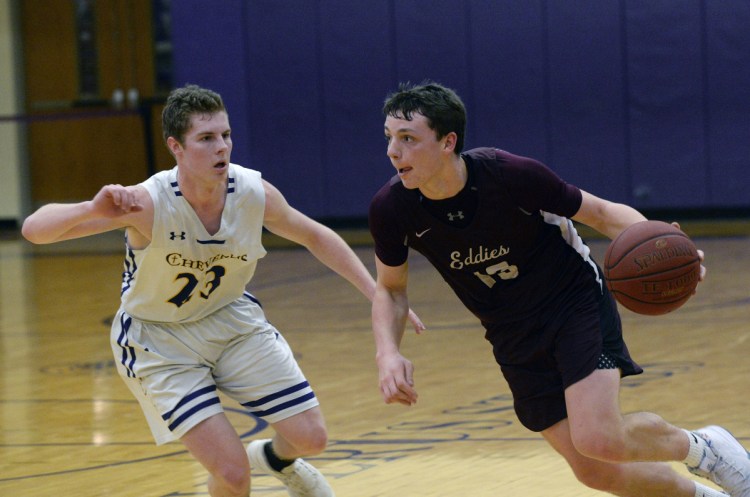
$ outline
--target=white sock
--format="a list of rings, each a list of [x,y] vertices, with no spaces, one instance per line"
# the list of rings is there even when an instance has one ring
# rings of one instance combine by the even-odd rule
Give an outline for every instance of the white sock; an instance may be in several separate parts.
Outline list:
[[[706,486],[698,482],[694,482],[695,484],[695,497],[725,497],[728,495],[725,493]]]
[[[682,462],[691,467],[698,467],[705,456],[704,448],[707,448],[707,442],[701,437],[687,430],[683,430],[687,435],[690,444],[687,456]]]

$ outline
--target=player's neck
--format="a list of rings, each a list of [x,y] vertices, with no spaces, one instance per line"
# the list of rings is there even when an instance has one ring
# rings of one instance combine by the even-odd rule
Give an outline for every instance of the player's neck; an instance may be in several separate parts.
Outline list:
[[[207,206],[213,204],[223,205],[224,199],[226,195],[227,185],[227,180],[226,176],[219,176],[204,178],[194,175],[184,171],[179,171],[177,178],[180,190],[185,197],[194,205],[198,205]]]
[[[206,181],[181,171],[178,175],[178,183],[184,199],[188,202],[196,214],[203,224],[209,234],[213,235],[219,230],[227,192],[226,178],[218,178]]]
[[[456,196],[464,187],[468,179],[468,173],[466,165],[462,157],[456,156],[442,169],[441,174],[427,185],[420,187],[420,192],[427,198],[433,200],[440,200]]]

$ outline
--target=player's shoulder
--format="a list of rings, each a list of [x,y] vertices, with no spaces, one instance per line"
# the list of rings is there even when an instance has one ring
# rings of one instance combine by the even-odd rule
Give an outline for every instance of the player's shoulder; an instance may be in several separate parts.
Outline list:
[[[141,188],[144,191],[150,194],[152,198],[157,198],[161,193],[176,192],[180,191],[177,185],[177,165],[172,168],[159,171],[155,173],[137,185],[136,186]]]
[[[499,149],[491,147],[479,147],[464,151],[461,155],[466,158],[467,157],[475,161],[493,161],[498,160],[498,155]]]
[[[227,189],[228,199],[237,202],[245,203],[249,201],[254,202],[259,199],[265,199],[268,195],[268,191],[266,186],[266,182],[259,171],[236,164],[230,162],[227,180]]]
[[[479,147],[464,152],[462,156],[467,157],[476,162],[495,165],[496,166],[522,166],[531,163],[539,163],[536,159],[513,153],[500,148],[490,147]]]
[[[403,185],[398,176],[394,175],[377,190],[372,199],[372,202],[376,202],[381,203],[397,196],[406,190]]]
[[[257,170],[234,163],[229,163],[229,176],[240,176],[249,178],[258,179],[261,177],[261,172]]]
[[[371,200],[369,208],[369,215],[370,219],[390,218],[394,216],[397,209],[397,204],[405,200],[405,196],[408,194],[408,190],[404,187],[398,176],[395,175],[382,185],[374,195]]]
[[[505,168],[512,167],[515,162],[515,156],[497,148],[487,147],[481,147],[468,150],[462,153],[463,158],[480,182],[490,181],[503,178]]]
[[[480,174],[484,173],[492,177],[501,178],[506,181],[512,178],[532,178],[545,174],[550,170],[547,166],[538,160],[530,157],[512,153],[502,149],[496,148],[479,148],[468,151],[464,154],[476,167]]]

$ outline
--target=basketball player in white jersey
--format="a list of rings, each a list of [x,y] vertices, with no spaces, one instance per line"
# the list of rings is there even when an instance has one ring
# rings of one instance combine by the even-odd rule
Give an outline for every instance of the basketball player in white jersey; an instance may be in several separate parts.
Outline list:
[[[261,173],[230,163],[232,144],[228,116],[220,95],[192,84],[171,92],[162,115],[163,136],[178,165],[135,186],[105,185],[92,200],[74,204],[48,204],[24,221],[22,233],[32,243],[50,243],[124,228],[126,249],[120,308],[112,325],[111,343],[119,372],[139,402],[158,445],[178,438],[210,474],[208,488],[213,497],[249,496],[251,468],[277,476],[286,486],[291,497],[332,497],[333,491],[320,472],[300,457],[321,453],[327,444],[327,432],[318,402],[281,334],[266,320],[259,304],[245,289],[265,251],[261,241],[262,228],[300,244],[372,300],[376,284],[360,260],[337,234],[291,207],[280,192],[261,177]],[[254,415],[269,422],[275,430],[274,439],[252,441],[246,449],[223,412],[218,395],[219,390],[240,403]],[[424,328],[417,315],[409,314],[416,332]]]

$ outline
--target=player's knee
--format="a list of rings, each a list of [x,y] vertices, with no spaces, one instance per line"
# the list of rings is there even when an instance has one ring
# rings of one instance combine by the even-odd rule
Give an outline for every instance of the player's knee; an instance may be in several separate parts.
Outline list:
[[[623,462],[627,460],[627,456],[624,449],[625,447],[624,441],[613,432],[606,431],[602,432],[592,431],[585,431],[573,435],[573,443],[577,451],[583,455],[596,460],[611,462]]]
[[[218,468],[211,474],[214,485],[221,487],[223,492],[221,495],[228,495],[240,497],[245,497],[249,495],[250,485],[250,469],[249,464],[227,462]]]
[[[316,424],[310,424],[301,430],[297,430],[293,433],[284,433],[284,438],[287,444],[291,445],[297,456],[301,457],[317,455],[325,450],[328,440],[327,430],[324,426]]]
[[[291,418],[283,421],[273,426],[277,432],[290,447],[291,451],[298,457],[311,456],[316,455],[324,451],[328,442],[328,435],[325,423],[319,410],[310,410]]]
[[[324,451],[328,442],[328,434],[326,428],[323,426],[316,426],[308,431],[304,439],[299,441],[298,450],[303,454],[308,456],[312,455],[316,455]]]

